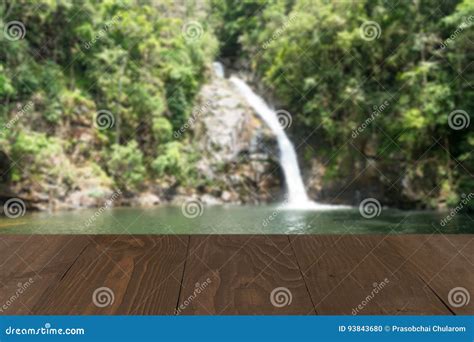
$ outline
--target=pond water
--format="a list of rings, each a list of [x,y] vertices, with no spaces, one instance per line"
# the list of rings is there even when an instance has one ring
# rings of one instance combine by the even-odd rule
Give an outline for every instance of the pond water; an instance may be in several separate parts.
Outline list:
[[[51,214],[42,212],[29,214],[16,218],[0,217],[0,233],[31,234],[350,234],[385,233],[401,234],[410,233],[474,233],[474,215],[458,214],[444,226],[440,223],[449,213],[426,211],[403,211],[391,209],[383,209],[380,215],[369,219],[362,216],[357,209],[314,211],[297,211],[283,210],[277,206],[212,206],[184,215],[181,207],[171,206],[162,206],[148,209],[128,208],[116,208],[99,211],[95,209],[61,212]]]

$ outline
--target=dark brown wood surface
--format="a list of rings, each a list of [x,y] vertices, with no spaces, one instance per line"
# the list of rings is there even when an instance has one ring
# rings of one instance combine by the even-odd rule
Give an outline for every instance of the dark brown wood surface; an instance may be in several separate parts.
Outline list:
[[[90,237],[91,242],[66,273],[62,280],[62,284],[58,284],[45,296],[39,301],[32,311],[47,314],[73,314],[79,312],[90,315],[101,314],[140,314],[169,315],[174,313],[180,288],[187,248],[187,238],[182,242],[178,236],[154,236],[139,235],[135,236],[121,235],[119,236],[104,236]],[[95,290],[104,287],[111,289],[113,296],[113,303],[104,307],[99,307],[95,305],[92,299]]]
[[[474,314],[474,289],[474,235],[296,235],[292,236],[274,235],[63,235],[0,235],[0,315],[27,314],[108,314],[163,315],[296,314],[302,315],[371,314],[417,315],[422,314]],[[449,292],[458,291],[457,302],[453,302]]]
[[[19,236],[0,236],[0,314],[34,314],[33,309],[38,301],[52,288],[56,286],[69,268],[74,263],[81,252],[88,244],[87,236],[61,236],[57,235]],[[20,288],[25,290],[17,296]],[[7,304],[7,309],[2,308]]]
[[[416,268],[416,272],[425,285],[427,287],[438,296],[453,313],[461,315],[472,315],[474,312],[474,236],[460,235],[421,235],[416,239],[404,239],[400,237],[394,237],[388,241],[401,255],[408,259],[408,263],[412,264]],[[448,298],[449,291],[459,287],[463,288],[467,290],[471,298],[468,305],[458,306],[451,305],[444,299]]]
[[[243,315],[260,314],[274,315],[279,314],[314,314],[314,309],[287,236],[273,236],[251,235],[246,236],[216,235],[214,236],[192,236],[188,260],[180,300],[180,314],[239,314]],[[281,293],[281,304],[276,297],[278,290],[274,294],[276,306],[272,304],[271,297],[272,291],[278,288],[284,288],[290,290],[286,294],[291,293],[291,305],[282,305],[285,301],[284,289]],[[208,287],[194,299],[194,293],[197,287],[205,281],[209,283]]]

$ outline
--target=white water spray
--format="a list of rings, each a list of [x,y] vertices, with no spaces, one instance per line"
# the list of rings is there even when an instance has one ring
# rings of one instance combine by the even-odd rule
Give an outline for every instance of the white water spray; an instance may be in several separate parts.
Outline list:
[[[278,119],[277,113],[268,107],[264,100],[256,94],[253,91],[245,82],[236,76],[232,76],[230,80],[236,87],[249,104],[269,127],[276,136],[280,152],[280,163],[284,173],[288,194],[288,201],[284,207],[294,209],[331,209],[340,207],[341,206],[325,205],[311,201],[308,197],[302,179],[294,147],[285,132]]]

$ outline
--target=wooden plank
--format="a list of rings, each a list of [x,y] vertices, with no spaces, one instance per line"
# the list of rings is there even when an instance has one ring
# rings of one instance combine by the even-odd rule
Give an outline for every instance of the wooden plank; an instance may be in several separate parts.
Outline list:
[[[69,265],[85,247],[88,242],[87,236],[81,235],[72,236],[60,235],[0,235],[0,278],[9,278],[14,277],[18,278],[38,275],[39,273],[56,272],[56,268],[61,268],[68,267]]]
[[[366,259],[365,246],[351,235],[319,235],[317,236],[295,236],[290,239],[313,301],[317,313],[326,315],[351,314],[354,309],[358,307],[372,291],[372,283],[384,281],[386,274],[380,271],[380,265],[371,258]],[[361,314],[384,314],[384,310],[375,300],[371,300],[359,310]]]
[[[388,274],[387,278],[393,286],[388,287],[377,296],[378,304],[382,306],[388,314],[418,315],[421,314],[435,314],[450,315],[452,313],[429,287],[426,286],[424,281],[419,275],[418,270],[410,260],[402,256],[393,246],[404,242],[404,239],[400,239],[394,235],[364,235],[359,237],[363,244],[367,246],[371,251],[370,253],[378,259],[383,265]],[[416,237],[408,236],[408,240],[412,240]]]
[[[0,315],[31,314],[34,307],[40,298],[58,283],[67,270],[84,249],[89,241],[86,236],[37,235],[32,236],[10,235],[1,235],[0,240],[0,258],[1,262],[0,273]]]
[[[49,288],[58,282],[61,277],[61,273],[59,271],[58,274],[48,274],[40,276],[35,276],[24,278],[14,278],[0,281],[0,315],[13,315],[34,314],[33,308],[44,294],[47,293]]]
[[[52,293],[42,298],[33,310],[37,314],[133,314],[137,315],[146,314],[173,314],[178,298],[185,259],[188,239],[175,236],[151,236],[139,235],[133,236],[123,235],[117,236],[93,236],[94,242],[81,255],[71,267]]]
[[[242,314],[269,314],[273,315],[286,314],[314,314],[313,307],[287,236],[239,236],[192,236],[185,271],[183,287],[177,309],[179,314],[200,314],[204,315],[215,314]],[[272,291],[275,305],[272,304]]]
[[[470,235],[412,235],[408,236],[394,236],[390,241],[394,248],[406,259],[416,267],[417,271],[424,283],[424,287],[429,287],[439,298],[453,313],[463,315],[470,315],[474,314],[474,301],[472,297],[474,294],[474,236]],[[454,300],[454,307],[449,301],[449,293],[451,290],[460,287],[464,288],[472,299],[464,305],[458,307]]]
[[[385,248],[386,256],[380,255],[377,249],[373,251],[375,246],[383,237],[352,235],[319,235],[317,236],[297,236],[290,238],[295,250],[318,314],[327,314],[331,315],[348,314],[450,314],[446,309],[429,290],[419,290],[423,283],[417,276],[406,267],[393,274],[387,261],[394,257],[394,251]],[[401,272],[408,272],[404,276]]]
[[[359,310],[356,314],[474,314],[474,304],[472,300],[460,307],[453,307],[448,300],[448,292],[455,287],[464,287],[472,297],[474,290],[474,237],[470,235],[392,235],[388,236],[366,235],[292,236],[290,245],[288,236],[192,236],[190,244],[188,236],[142,236],[110,235],[106,236],[66,235],[0,235],[0,314],[173,314],[177,308],[179,314],[315,314],[314,307],[319,314],[349,314],[370,295],[374,288],[373,283],[379,284],[387,278],[389,282]],[[94,291],[101,287],[109,287],[114,293],[114,302],[111,306],[97,307],[92,300]],[[277,287],[287,288],[293,299],[290,305],[276,307],[271,304],[270,293]],[[23,289],[21,295],[16,296],[19,287]]]

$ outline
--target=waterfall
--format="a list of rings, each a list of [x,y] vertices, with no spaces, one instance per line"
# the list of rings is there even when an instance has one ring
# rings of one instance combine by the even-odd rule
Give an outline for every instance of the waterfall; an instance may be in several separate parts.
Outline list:
[[[269,126],[277,139],[278,145],[280,152],[280,163],[284,173],[288,194],[288,199],[285,207],[295,209],[326,209],[338,207],[339,206],[325,205],[319,204],[310,200],[307,195],[301,175],[294,146],[289,139],[278,119],[277,113],[268,106],[263,99],[253,92],[253,90],[242,80],[236,76],[231,76],[230,80],[237,88],[241,94],[264,122]]]
[[[224,78],[225,76],[224,69],[223,65],[219,62],[214,62],[213,65],[213,70],[215,75],[219,78]]]

